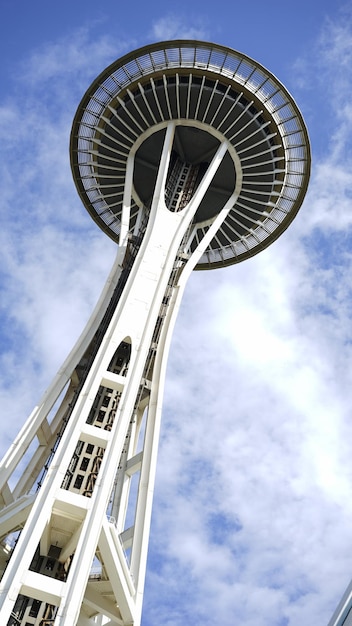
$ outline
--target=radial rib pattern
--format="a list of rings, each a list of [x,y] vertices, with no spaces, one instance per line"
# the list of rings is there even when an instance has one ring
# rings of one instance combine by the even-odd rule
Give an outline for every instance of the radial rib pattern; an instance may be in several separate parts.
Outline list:
[[[290,94],[274,76],[260,65],[239,52],[214,44],[196,41],[173,41],[150,45],[125,56],[108,67],[91,86],[80,103],[74,122],[71,137],[71,162],[75,181],[84,204],[99,226],[117,242],[119,234],[127,159],[131,151],[135,152],[134,182],[129,229],[134,232],[138,214],[151,200],[165,128],[170,119],[176,122],[175,150],[179,159],[205,168],[221,141],[226,140],[231,149],[216,175],[195,217],[197,227],[190,249],[194,249],[210,223],[222,208],[233,190],[238,174],[234,167],[233,153],[240,164],[241,185],[237,199],[223,224],[203,255],[197,267],[203,269],[234,263],[255,254],[275,240],[287,227],[295,216],[303,200],[309,179],[310,153],[308,136],[301,114]]]

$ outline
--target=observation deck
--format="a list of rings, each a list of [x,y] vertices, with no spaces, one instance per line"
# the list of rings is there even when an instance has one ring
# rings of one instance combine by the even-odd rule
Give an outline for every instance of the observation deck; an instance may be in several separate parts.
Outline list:
[[[269,245],[287,228],[298,212],[306,192],[310,171],[310,149],[308,135],[302,116],[292,97],[279,81],[265,68],[245,55],[224,46],[200,41],[180,40],[148,45],[119,59],[102,72],[85,94],[77,110],[71,134],[71,165],[76,186],[83,203],[95,221],[114,241],[118,242],[125,199],[124,195],[127,161],[134,158],[132,197],[128,207],[129,232],[134,235],[152,199],[167,125],[172,121],[177,125],[170,163],[165,201],[170,210],[181,210],[222,142],[227,142],[227,151],[193,219],[192,240],[189,244],[190,251],[196,248],[211,224],[236,189],[236,199],[226,218],[200,258],[195,269],[209,269],[233,264],[254,255]],[[191,178],[191,184],[182,184],[183,169]]]

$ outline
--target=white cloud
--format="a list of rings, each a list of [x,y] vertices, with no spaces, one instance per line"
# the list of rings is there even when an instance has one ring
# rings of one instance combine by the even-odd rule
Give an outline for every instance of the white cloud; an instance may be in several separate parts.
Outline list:
[[[204,20],[198,17],[195,24],[187,17],[181,17],[175,13],[169,13],[169,14],[156,20],[153,25],[152,30],[153,38],[159,41],[177,39],[196,39],[201,40],[207,38],[207,34],[208,28],[205,27]]]
[[[50,97],[55,93],[59,98],[61,84],[72,89],[82,89],[81,81],[86,79],[88,75],[94,76],[105,68],[105,66],[129,50],[130,42],[125,38],[113,38],[110,34],[94,37],[94,24],[90,23],[89,28],[84,27],[54,42],[50,42],[34,51],[28,59],[24,60],[19,77],[23,85],[33,89],[39,89]],[[67,93],[61,93],[60,104],[67,97]],[[76,85],[71,82],[72,76],[79,81]],[[88,87],[89,83],[82,88]]]

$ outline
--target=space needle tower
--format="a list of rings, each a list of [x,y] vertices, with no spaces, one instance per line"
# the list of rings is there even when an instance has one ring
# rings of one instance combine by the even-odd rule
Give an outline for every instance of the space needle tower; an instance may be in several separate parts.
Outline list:
[[[290,94],[270,72],[243,54],[220,45],[198,41],[182,40],[151,44],[122,57],[104,70],[88,89],[77,109],[72,128],[70,150],[73,177],[81,200],[100,228],[118,244],[116,259],[98,303],[82,335],[1,462],[0,480],[0,625],[5,626],[140,626],[166,362],[172,333],[187,280],[194,269],[205,270],[235,264],[264,250],[287,228],[299,210],[307,188],[310,168],[309,140],[302,116]]]

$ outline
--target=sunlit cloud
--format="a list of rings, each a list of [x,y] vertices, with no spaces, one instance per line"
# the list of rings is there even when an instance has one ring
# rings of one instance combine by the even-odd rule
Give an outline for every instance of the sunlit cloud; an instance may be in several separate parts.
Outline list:
[[[206,39],[208,30],[202,22],[202,18],[197,18],[198,24],[194,24],[188,17],[181,17],[175,13],[171,13],[166,16],[157,19],[154,23],[152,29],[153,38],[157,40],[188,39],[197,39],[199,40]]]

